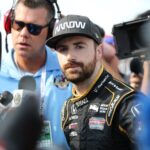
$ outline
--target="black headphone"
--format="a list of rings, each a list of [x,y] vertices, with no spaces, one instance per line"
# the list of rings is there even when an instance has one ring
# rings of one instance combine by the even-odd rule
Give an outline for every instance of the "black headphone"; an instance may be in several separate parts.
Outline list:
[[[53,29],[56,22],[56,20],[62,19],[61,18],[61,12],[59,8],[59,6],[57,2],[57,0],[45,0],[52,6],[52,10],[54,13],[54,15],[49,24],[49,26],[47,38],[48,40],[52,35]],[[14,2],[13,0],[13,5],[11,9],[9,11],[8,10],[4,16],[4,27],[6,34],[6,40],[5,38],[6,42],[6,51],[8,52],[7,36],[7,35],[11,33],[11,26],[13,18],[14,12]],[[57,18],[55,18],[56,14],[57,12]],[[47,44],[49,47],[48,41]]]
[[[54,4],[52,6],[54,7],[52,8],[54,12],[54,15],[49,24],[49,28],[47,38],[48,40],[52,35],[53,29],[55,24],[57,20],[60,20],[62,16],[61,13],[59,6],[57,2],[57,0],[47,0],[50,4]],[[57,13],[57,18],[55,18],[55,17]],[[55,8],[56,5],[57,11]],[[48,41],[47,44],[48,46]]]

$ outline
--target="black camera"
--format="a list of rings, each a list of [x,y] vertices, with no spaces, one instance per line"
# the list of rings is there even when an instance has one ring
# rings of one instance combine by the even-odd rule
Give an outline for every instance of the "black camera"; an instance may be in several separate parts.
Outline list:
[[[121,23],[113,26],[112,33],[114,37],[115,44],[117,52],[117,56],[121,59],[132,57],[140,57],[145,59],[150,58],[150,17],[146,17],[148,18],[144,18],[126,22]]]

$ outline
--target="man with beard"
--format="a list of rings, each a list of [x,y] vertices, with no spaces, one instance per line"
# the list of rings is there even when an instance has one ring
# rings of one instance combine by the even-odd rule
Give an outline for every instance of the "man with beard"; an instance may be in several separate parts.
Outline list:
[[[59,21],[56,25],[53,31],[53,37],[50,39],[51,47],[56,50],[61,68],[67,79],[73,83],[73,87],[72,92],[73,96],[69,98],[67,102],[66,102],[62,111],[62,127],[66,136],[68,142],[72,150],[133,150],[136,146],[134,143],[136,134],[140,132],[140,125],[137,119],[139,111],[140,104],[135,98],[137,93],[129,86],[124,83],[113,78],[104,68],[102,62],[102,56],[103,54],[100,33],[96,26],[90,19],[84,16],[74,15],[68,15]]]

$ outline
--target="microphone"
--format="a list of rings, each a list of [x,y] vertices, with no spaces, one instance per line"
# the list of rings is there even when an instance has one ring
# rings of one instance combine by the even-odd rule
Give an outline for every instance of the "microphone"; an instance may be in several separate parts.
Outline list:
[[[0,104],[4,105],[2,106],[7,106],[12,100],[13,99],[13,95],[8,91],[4,91],[1,95],[0,93]]]
[[[1,94],[0,95],[0,120],[4,120],[4,119],[7,114],[7,113],[11,107],[12,103],[11,104],[13,97],[13,96],[10,92],[6,91],[5,91]]]
[[[27,75],[25,76],[23,76],[20,80],[18,85],[18,89],[22,89],[26,90],[35,91],[36,87],[36,83],[34,78],[32,77],[34,76]]]
[[[131,72],[136,73],[134,74],[138,74],[142,73],[143,75],[143,62],[138,58],[133,58],[130,63],[130,68]]]
[[[39,100],[35,93],[31,92],[31,93],[26,94],[23,98],[22,102],[18,108],[13,109],[13,112],[11,111],[8,112],[6,117],[4,121],[2,123],[1,121],[0,131],[0,146],[3,146],[4,149],[9,150],[35,150],[36,148],[37,141],[39,138],[41,131],[43,123],[43,121],[40,115],[39,110]],[[1,145],[1,142],[2,143],[4,144]]]
[[[22,99],[23,101],[25,96],[26,98],[26,95],[35,93],[36,85],[35,79],[31,76],[27,75],[28,76],[23,76],[20,80],[18,86],[18,90],[14,90],[13,93],[12,107],[16,107],[20,106],[21,102],[22,104]]]
[[[20,106],[21,103],[25,96],[29,94],[29,95],[33,94],[34,90],[35,92],[36,87],[36,83],[33,77],[31,76],[24,76],[24,78],[23,76],[19,82],[19,86],[17,86],[21,89],[17,90],[14,90],[12,95],[9,91],[4,91],[4,92],[0,94],[0,121],[3,118],[4,119],[8,111],[10,111],[11,108]]]

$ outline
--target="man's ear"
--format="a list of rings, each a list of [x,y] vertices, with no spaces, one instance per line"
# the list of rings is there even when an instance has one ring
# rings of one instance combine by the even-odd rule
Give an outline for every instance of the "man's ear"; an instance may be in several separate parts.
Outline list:
[[[102,44],[102,43],[98,45],[96,49],[98,57],[101,58],[102,58],[103,51]]]

